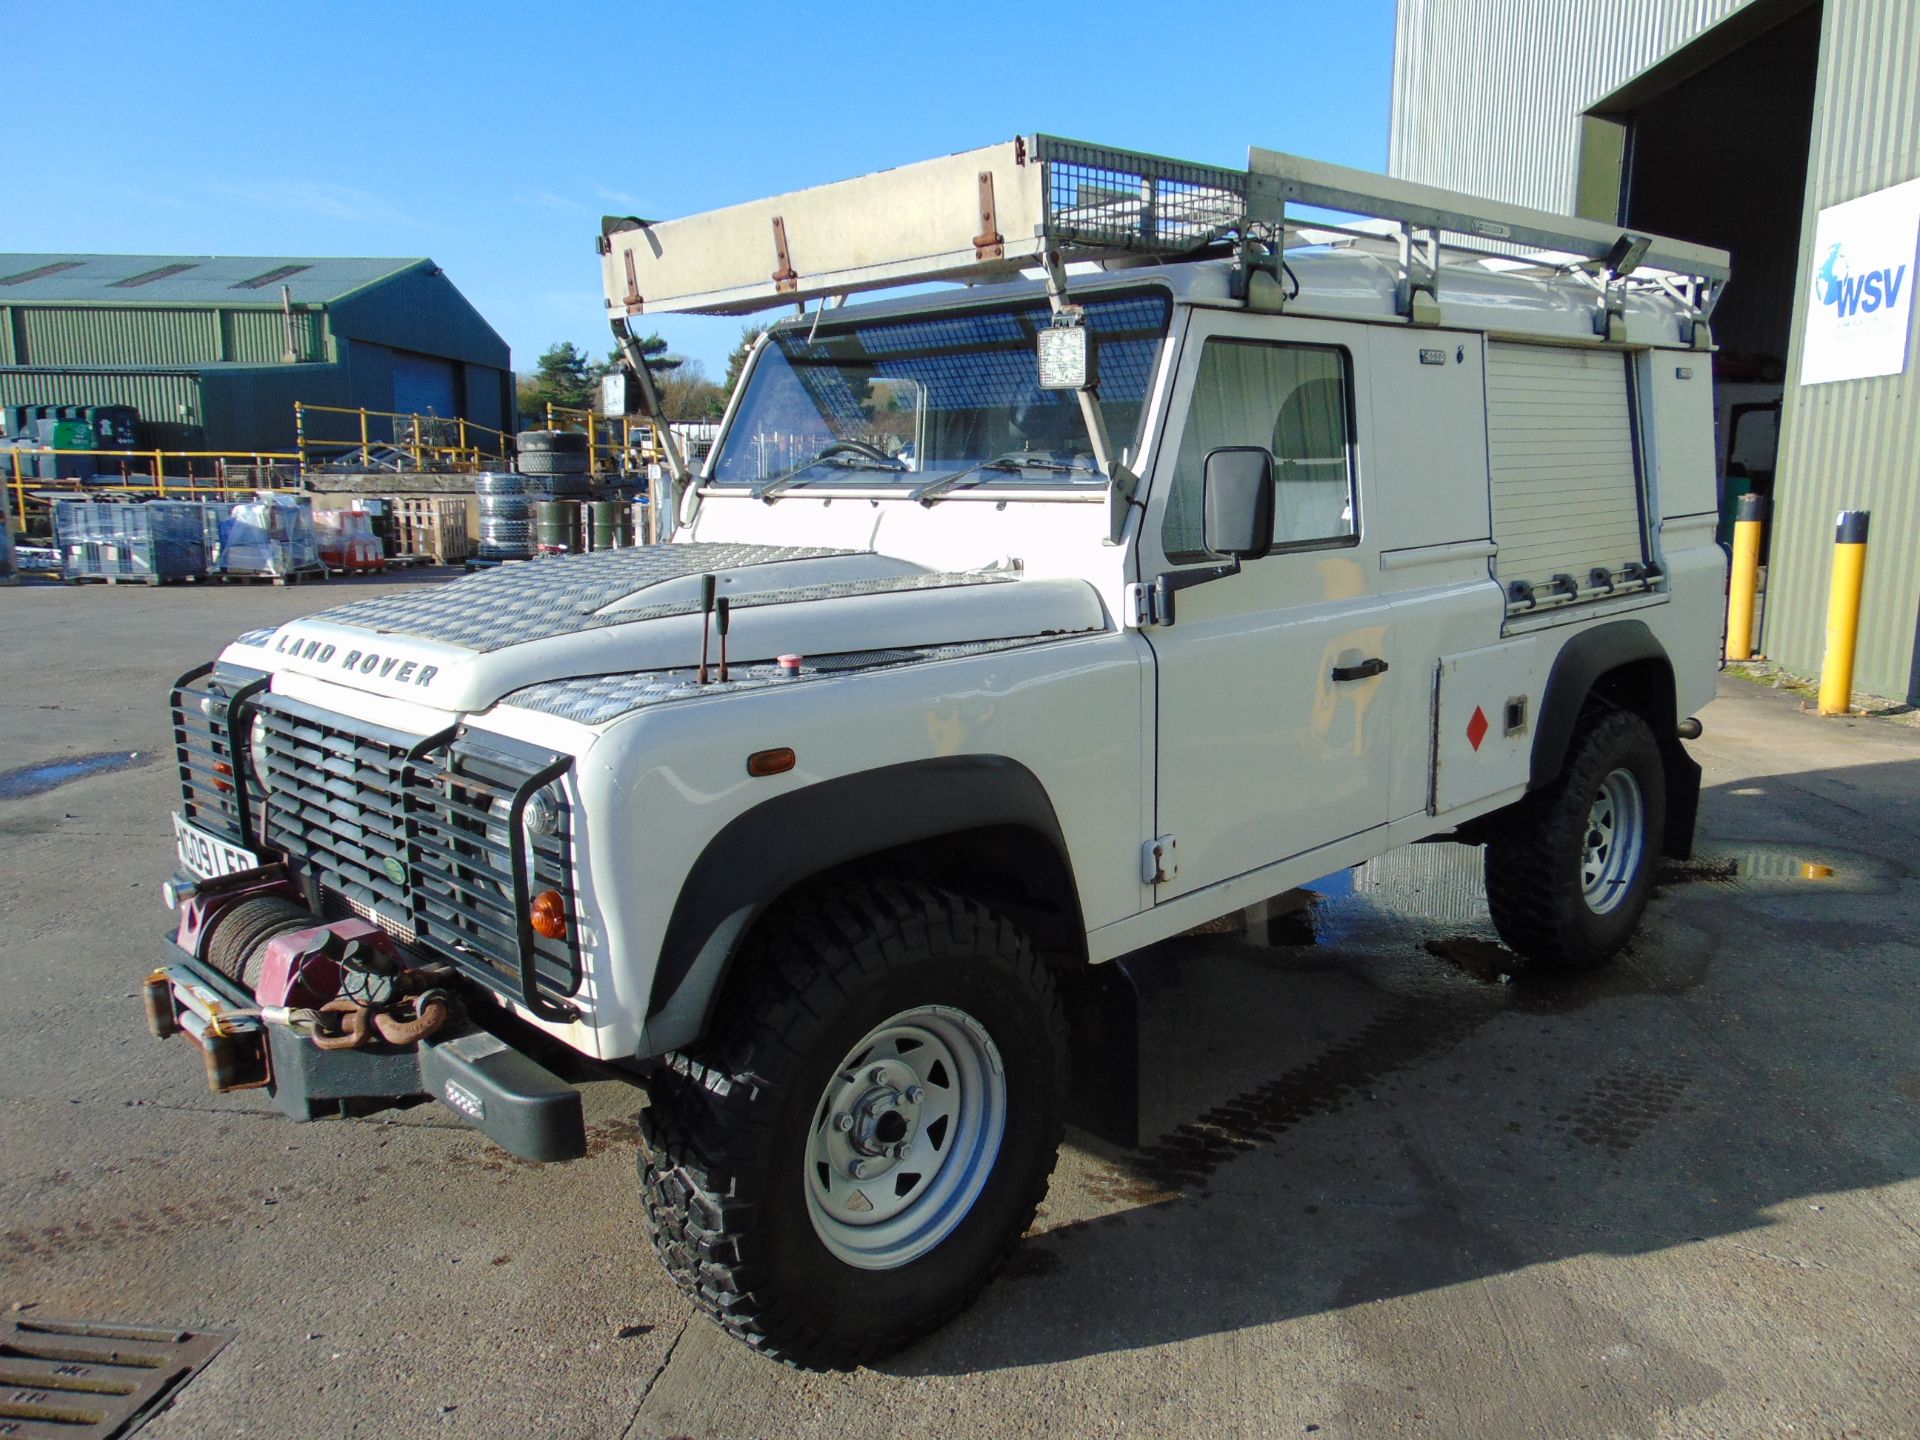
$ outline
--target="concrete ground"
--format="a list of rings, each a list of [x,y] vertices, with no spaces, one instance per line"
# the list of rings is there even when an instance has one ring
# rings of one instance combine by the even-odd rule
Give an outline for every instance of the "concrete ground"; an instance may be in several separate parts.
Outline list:
[[[344,598],[342,584],[299,589],[23,589],[0,593],[0,796],[19,768],[92,753],[140,751],[135,762],[0,805],[0,1302],[37,1315],[221,1329],[235,1338],[144,1432],[155,1436],[994,1436],[1026,1434],[1519,1437],[1920,1435],[1920,992],[1912,856],[1920,850],[1920,733],[1871,722],[1819,722],[1786,697],[1729,680],[1706,714],[1702,861],[1672,868],[1631,951],[1604,974],[1562,982],[1513,974],[1490,934],[1472,851],[1418,846],[1331,886],[1303,943],[1274,948],[1232,936],[1174,941],[1131,962],[1146,992],[1148,1146],[1128,1155],[1071,1134],[1039,1226],[977,1308],[911,1353],[855,1375],[803,1375],[760,1360],[690,1313],[658,1271],[641,1230],[633,1173],[635,1093],[610,1082],[587,1094],[592,1155],[560,1168],[516,1163],[434,1106],[380,1121],[289,1123],[256,1096],[208,1094],[195,1051],[145,1035],[136,992],[165,921],[157,886],[171,869],[165,687],[227,636]]]

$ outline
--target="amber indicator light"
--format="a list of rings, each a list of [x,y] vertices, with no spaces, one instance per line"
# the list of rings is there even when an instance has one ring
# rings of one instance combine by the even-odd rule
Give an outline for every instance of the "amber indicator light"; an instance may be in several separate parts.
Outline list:
[[[530,923],[535,932],[543,937],[554,940],[564,940],[567,935],[564,899],[557,891],[549,890],[534,896],[530,906]]]
[[[790,748],[783,747],[752,753],[747,760],[748,775],[755,777],[765,777],[785,773],[793,769],[796,763],[796,753]]]

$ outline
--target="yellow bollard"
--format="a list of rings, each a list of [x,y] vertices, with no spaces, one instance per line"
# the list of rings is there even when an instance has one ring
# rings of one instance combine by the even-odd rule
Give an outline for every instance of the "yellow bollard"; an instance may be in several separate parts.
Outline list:
[[[1827,619],[1826,644],[1819,695],[1819,713],[1824,716],[1849,714],[1870,511],[1841,511],[1836,520],[1836,536]]]
[[[1753,657],[1753,624],[1758,581],[1758,563],[1765,518],[1766,501],[1762,496],[1750,493],[1739,497],[1734,528],[1726,640],[1726,658],[1731,661],[1746,661]]]

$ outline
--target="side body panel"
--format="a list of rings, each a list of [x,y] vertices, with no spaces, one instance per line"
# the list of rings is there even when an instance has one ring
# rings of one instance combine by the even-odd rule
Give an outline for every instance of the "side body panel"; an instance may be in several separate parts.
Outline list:
[[[1376,327],[1371,340],[1375,474],[1386,499],[1375,507],[1374,524],[1380,539],[1378,588],[1391,600],[1395,630],[1410,673],[1392,695],[1394,768],[1391,811],[1393,820],[1431,812],[1439,727],[1434,705],[1449,692],[1436,684],[1436,658],[1485,648],[1498,637],[1505,604],[1489,570],[1494,553],[1489,502],[1482,338],[1476,334]],[[1482,767],[1459,767],[1448,797],[1458,803],[1501,791]],[[1489,673],[1475,676],[1505,696],[1510,683]]]
[[[594,886],[623,1034],[614,1053],[645,1056],[690,1040],[683,1004],[667,1030],[643,1030],[675,905],[701,857],[735,818],[781,796],[805,799],[807,790],[846,777],[950,758],[1018,768],[1034,778],[1050,805],[1067,848],[1082,924],[1094,929],[1140,909],[1138,755],[1150,741],[1140,728],[1141,690],[1148,682],[1144,645],[1135,634],[1110,634],[808,685],[664,705],[612,722],[580,764],[577,782],[599,872]],[[880,809],[912,799],[905,788],[874,803],[869,835],[850,845],[823,844],[814,857],[819,867],[885,847],[892,829]],[[771,877],[793,872],[795,856],[727,855],[742,891],[761,895]],[[747,755],[776,747],[792,747],[798,764],[786,774],[756,779],[747,774]],[[863,827],[859,816],[836,804],[827,811],[841,827]]]
[[[1655,553],[1668,572],[1670,613],[1662,617],[1660,633],[1673,661],[1681,719],[1697,713],[1713,698],[1725,637],[1727,557],[1716,541],[1717,508],[1711,367],[1702,359],[1683,352],[1648,351],[1641,366],[1643,405],[1653,483],[1653,514],[1658,517]]]
[[[1540,643],[1537,637],[1520,637],[1475,650],[1441,657],[1436,666],[1429,812],[1439,818],[1485,797],[1524,790],[1529,781],[1534,718],[1544,677],[1535,664]]]

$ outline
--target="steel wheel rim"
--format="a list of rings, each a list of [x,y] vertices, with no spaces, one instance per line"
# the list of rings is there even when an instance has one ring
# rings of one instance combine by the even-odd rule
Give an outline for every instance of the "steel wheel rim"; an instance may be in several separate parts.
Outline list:
[[[804,1176],[809,1218],[818,1237],[833,1256],[859,1269],[896,1269],[930,1252],[953,1232],[975,1204],[998,1158],[1007,1120],[1007,1083],[1000,1053],[982,1025],[961,1010],[926,1005],[897,1014],[878,1025],[847,1053],[828,1081],[813,1113]]]
[[[1596,914],[1609,914],[1624,902],[1640,867],[1645,847],[1645,811],[1642,790],[1635,776],[1626,768],[1616,768],[1603,779],[1590,807],[1584,834],[1581,873],[1583,896],[1589,909]]]

